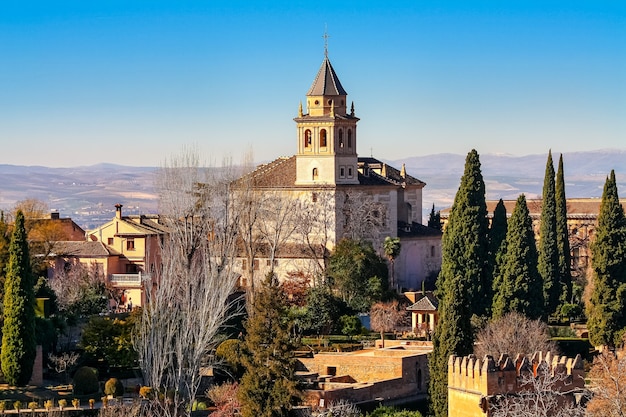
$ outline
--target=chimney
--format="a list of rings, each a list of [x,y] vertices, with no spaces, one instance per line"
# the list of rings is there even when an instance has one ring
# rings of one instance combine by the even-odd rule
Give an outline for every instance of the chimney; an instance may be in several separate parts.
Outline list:
[[[121,219],[122,217],[122,209],[123,205],[118,203],[118,204],[115,205],[116,211],[116,218]]]
[[[59,220],[60,218],[60,213],[58,211],[54,210],[55,211],[51,211],[50,215],[50,219],[55,220]]]

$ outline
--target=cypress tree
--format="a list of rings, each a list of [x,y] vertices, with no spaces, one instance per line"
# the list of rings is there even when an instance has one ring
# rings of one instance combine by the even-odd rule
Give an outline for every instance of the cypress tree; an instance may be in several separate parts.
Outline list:
[[[295,346],[290,335],[290,324],[287,318],[287,305],[285,295],[274,276],[269,274],[256,296],[251,308],[251,314],[246,324],[246,334],[244,346],[244,355],[242,359],[245,371],[240,383],[238,396],[241,403],[241,413],[243,417],[276,417],[287,416],[292,406],[299,396],[295,375],[296,363],[293,353]]]
[[[565,190],[563,163],[563,155],[561,154],[559,160],[556,179],[555,193],[556,199],[556,219],[557,243],[559,258],[558,266],[561,291],[560,305],[572,302],[571,252],[569,241],[569,232],[567,222],[567,204]]]
[[[626,328],[626,261],[626,220],[623,209],[619,201],[614,170],[605,182],[596,231],[596,240],[591,244],[592,262],[592,267],[594,275],[594,282],[593,289],[588,306],[588,326],[591,343],[597,346],[602,345],[615,346],[619,341],[615,340],[621,330]]]
[[[435,211],[435,207],[434,202],[429,216],[427,226],[438,230],[441,231],[442,229],[441,219],[440,215],[440,211]]]
[[[6,276],[4,290],[4,319],[2,340],[1,365],[5,379],[10,385],[23,386],[27,384],[31,377],[36,354],[34,281],[32,273],[26,231],[24,225],[24,216],[20,209],[17,213],[9,250],[9,260],[6,269]]]
[[[501,269],[497,280],[500,284],[495,290],[492,311],[494,318],[500,318],[509,312],[514,311],[533,319],[541,318],[543,311],[543,293],[540,276],[537,269],[538,258],[531,218],[523,193],[518,199],[514,210],[509,220],[506,238],[506,252],[503,257]]]
[[[545,316],[553,315],[558,309],[561,290],[559,279],[559,256],[557,240],[556,209],[555,182],[555,175],[552,157],[550,150],[546,165],[544,181],[542,207],[540,223],[540,227],[538,268],[543,282],[543,293],[545,305]]]
[[[494,210],[489,232],[489,275],[493,282],[491,290],[492,293],[491,298],[493,298],[493,290],[499,286],[497,279],[499,275],[499,267],[502,263],[502,259],[506,250],[507,217],[506,208],[502,199],[500,199]]]
[[[488,306],[487,285],[491,285],[486,279],[488,234],[488,224],[485,197],[485,186],[480,168],[479,154],[473,149],[466,158],[465,168],[442,240],[442,268],[437,280],[437,296],[439,300],[440,319],[433,338],[433,351],[430,359],[431,369],[429,390],[433,409],[437,417],[447,416],[447,369],[448,359],[451,354],[463,356],[473,352],[473,337],[471,318],[473,314],[482,315],[486,313]]]

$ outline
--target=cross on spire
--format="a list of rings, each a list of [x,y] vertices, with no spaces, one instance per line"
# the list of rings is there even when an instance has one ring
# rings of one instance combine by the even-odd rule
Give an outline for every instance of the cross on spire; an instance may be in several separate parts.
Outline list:
[[[330,37],[327,32],[327,27],[325,24],[325,29],[323,37],[324,39],[324,49],[325,57],[328,57],[328,38]]]

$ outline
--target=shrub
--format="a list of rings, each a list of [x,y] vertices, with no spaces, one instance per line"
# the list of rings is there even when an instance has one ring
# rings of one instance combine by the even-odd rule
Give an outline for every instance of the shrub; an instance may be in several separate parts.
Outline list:
[[[146,386],[142,386],[141,388],[140,386],[139,393],[140,397],[147,399],[151,399],[153,396],[153,391],[151,387]]]
[[[44,403],[44,408],[49,411],[50,410],[54,407],[54,400],[46,400]]]
[[[18,400],[13,403],[13,407],[19,414],[20,408],[21,410],[22,405],[21,401]]]
[[[110,378],[105,384],[104,393],[109,396],[118,397],[123,396],[124,392],[124,388],[122,383],[116,378]]]
[[[87,367],[81,367],[75,372],[73,380],[73,391],[75,395],[86,395],[98,392],[100,388],[98,381],[98,372],[95,368]]]
[[[64,408],[67,406],[67,400],[63,399],[58,400],[59,408],[63,409]]]
[[[72,400],[72,404],[75,409],[79,408],[80,404],[80,399],[75,398]]]
[[[6,409],[6,401],[2,400],[0,402],[0,411],[3,413]]]
[[[39,405],[38,402],[34,401],[32,401],[28,403],[28,407],[33,413],[34,411],[34,410],[38,408]]]

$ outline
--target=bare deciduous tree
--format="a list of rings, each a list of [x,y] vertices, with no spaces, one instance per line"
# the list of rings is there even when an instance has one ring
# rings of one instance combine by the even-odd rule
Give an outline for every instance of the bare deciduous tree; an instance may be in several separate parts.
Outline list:
[[[394,301],[384,303],[380,302],[373,305],[370,314],[370,323],[372,329],[381,332],[382,347],[384,347],[384,333],[392,331],[403,324],[407,317],[407,313],[398,302],[397,300],[392,300]]]
[[[379,240],[383,231],[388,228],[389,217],[388,208],[386,204],[376,201],[372,195],[363,192],[353,191],[349,191],[345,193],[342,209],[341,208],[344,222],[342,237],[349,238],[355,240],[368,240],[373,242]]]
[[[232,206],[229,187],[234,177],[230,164],[219,170],[208,170],[201,167],[196,152],[187,149],[180,156],[172,158],[159,172],[158,183],[162,221],[168,230],[161,245],[161,267],[144,282],[146,301],[136,343],[146,383],[155,389],[173,393],[169,402],[159,403],[161,409],[154,415],[173,416],[188,415],[190,411],[185,405],[195,401],[200,380],[200,370],[208,362],[209,354],[219,341],[216,336],[229,311],[229,298],[233,293],[238,276],[233,270],[236,253],[235,241],[239,214]]]
[[[53,367],[56,372],[64,375],[65,383],[69,382],[68,381],[68,373],[71,368],[76,364],[80,356],[77,352],[66,352],[59,355],[49,354],[48,358],[50,363]]]
[[[87,303],[91,299],[95,299],[94,307],[97,307],[98,302],[102,301],[102,296],[107,295],[107,290],[101,265],[94,263],[87,265],[71,259],[63,265],[58,265],[53,269],[52,277],[49,281],[49,285],[56,295],[59,308],[63,311],[73,311],[76,306]],[[92,315],[100,311],[92,311]],[[83,311],[77,311],[78,314]]]
[[[264,197],[261,208],[262,212],[262,221],[259,222],[258,229],[263,241],[268,246],[268,257],[270,261],[270,273],[274,273],[274,266],[277,253],[280,247],[284,245],[292,238],[297,226],[297,213],[299,205],[297,200],[283,193],[274,191],[275,192],[264,193]]]
[[[319,412],[317,417],[359,417],[362,415],[360,410],[355,404],[348,401],[344,399],[339,400],[339,401],[331,403],[326,409]]]
[[[334,237],[335,211],[335,194],[332,187],[317,189],[310,194],[300,199],[297,214],[297,218],[295,234],[295,240],[304,245],[307,256],[311,259],[313,268],[305,272],[316,278],[323,277],[325,271],[327,267],[330,253],[327,249]]]
[[[576,404],[576,398],[568,388],[571,384],[571,376],[559,371],[552,372],[548,365],[544,362],[539,365],[535,376],[532,372],[521,373],[519,381],[520,388],[516,393],[496,398],[491,405],[492,417],[585,417],[585,409],[580,404]]]
[[[477,357],[481,358],[487,355],[498,357],[502,354],[508,354],[513,355],[519,353],[530,355],[536,352],[550,352],[553,354],[558,354],[558,350],[556,344],[550,340],[550,335],[547,325],[539,320],[531,320],[520,314],[512,311],[501,318],[491,321],[482,329],[478,332],[474,349],[474,353]]]
[[[591,382],[590,385],[593,392],[593,396],[587,406],[588,414],[592,417],[626,417],[626,348],[619,352],[614,352],[606,351],[599,355],[594,360],[593,365],[588,375]]]

